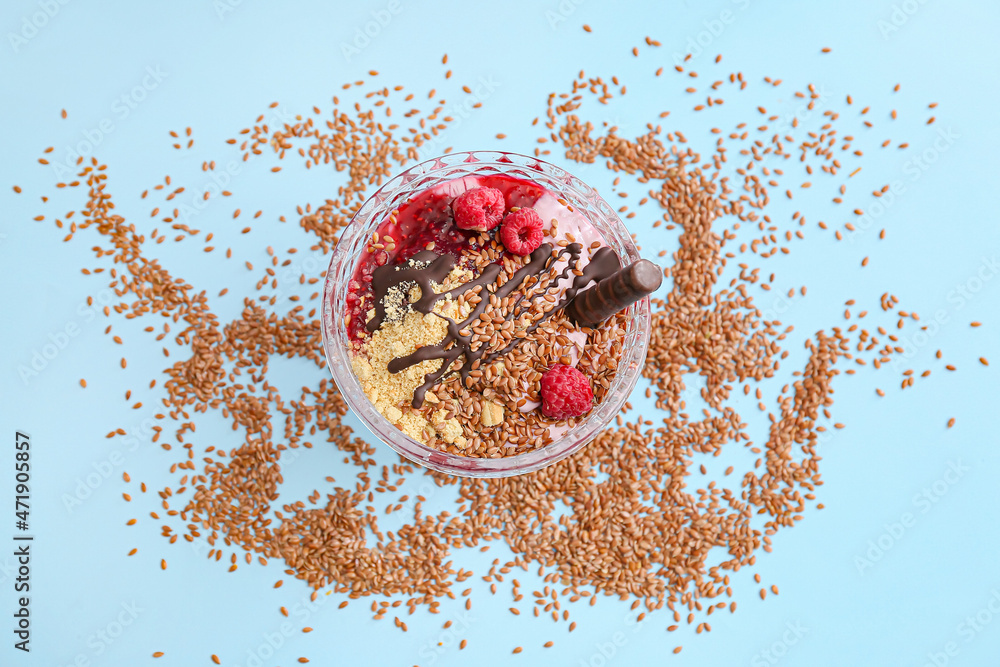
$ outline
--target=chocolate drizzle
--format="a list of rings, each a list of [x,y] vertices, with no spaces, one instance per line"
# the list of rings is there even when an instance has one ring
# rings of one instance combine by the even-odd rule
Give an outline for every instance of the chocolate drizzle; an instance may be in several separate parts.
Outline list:
[[[448,322],[447,334],[440,344],[420,347],[411,354],[391,360],[387,369],[393,374],[424,361],[441,358],[442,364],[438,370],[424,376],[424,383],[415,389],[412,404],[415,409],[422,406],[426,392],[448,373],[458,357],[465,356],[465,362],[457,369],[464,382],[476,363],[484,357],[486,346],[473,350],[471,346],[471,335],[462,335],[461,331],[473,323],[484,311],[492,294],[502,300],[520,287],[530,277],[538,278],[568,253],[567,263],[554,283],[567,279],[578,265],[583,249],[582,245],[573,242],[554,254],[552,245],[547,243],[540,246],[529,255],[529,261],[502,284],[491,291],[489,286],[494,284],[501,271],[500,264],[487,265],[478,277],[446,292],[434,293],[431,283],[441,283],[454,267],[455,261],[451,255],[440,255],[428,250],[415,254],[411,265],[382,265],[372,273],[372,287],[375,300],[375,314],[365,327],[371,332],[377,330],[386,318],[385,298],[390,290],[412,284],[420,287],[421,297],[410,305],[414,310],[426,314],[432,312],[437,301],[467,293],[477,287],[481,299],[462,323],[436,313]],[[610,247],[601,247],[565,290],[560,300],[522,333],[530,334],[556,311],[561,309],[592,281],[598,282],[622,268],[617,254]],[[483,363],[490,363],[513,348],[522,338],[517,338],[502,349],[485,356]],[[528,308],[516,309],[523,295],[505,319],[510,320],[524,312]]]

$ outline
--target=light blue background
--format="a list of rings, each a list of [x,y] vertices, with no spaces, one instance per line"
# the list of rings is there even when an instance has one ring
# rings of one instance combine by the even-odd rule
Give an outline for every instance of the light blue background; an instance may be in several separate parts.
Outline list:
[[[0,156],[0,257],[7,281],[3,299],[0,422],[0,538],[5,546],[14,528],[9,489],[15,427],[30,432],[33,444],[33,652],[27,657],[11,648],[12,558],[0,555],[0,665],[147,664],[153,651],[166,651],[158,666],[209,664],[212,652],[240,667],[282,627],[281,604],[293,609],[292,631],[265,665],[291,665],[302,655],[319,665],[890,665],[991,665],[1000,663],[1000,600],[996,414],[1000,281],[989,282],[961,304],[955,295],[1000,248],[996,211],[1000,4],[983,0],[793,2],[607,3],[602,2],[400,3],[401,10],[360,53],[346,58],[340,47],[389,3],[242,2],[223,12],[209,0],[166,3],[68,1],[24,44],[9,41],[41,6],[30,0],[7,0],[0,15]],[[776,535],[773,552],[733,577],[739,611],[711,616],[712,632],[696,636],[689,626],[669,635],[666,612],[635,626],[626,603],[602,597],[596,607],[569,605],[579,629],[509,612],[508,587],[492,599],[480,577],[507,549],[454,552],[455,564],[476,570],[473,614],[457,636],[441,631],[443,620],[461,618],[461,600],[407,618],[409,633],[370,618],[368,598],[339,611],[337,595],[310,611],[307,589],[281,572],[281,564],[243,566],[233,575],[186,544],[168,545],[148,515],[154,496],[123,504],[122,470],[155,489],[172,482],[165,469],[179,457],[151,444],[142,424],[157,411],[160,395],[145,386],[165,365],[159,346],[139,330],[152,322],[105,318],[82,307],[102,279],[82,276],[96,234],[64,245],[51,219],[81,204],[80,192],[53,197],[55,174],[35,161],[49,145],[57,158],[107,118],[114,127],[98,146],[119,211],[146,231],[156,226],[139,194],[170,173],[176,185],[203,186],[202,159],[234,160],[239,154],[223,142],[278,100],[291,114],[329,107],[341,84],[380,70],[379,84],[405,84],[426,111],[426,90],[436,86],[452,106],[465,100],[457,87],[483,79],[497,85],[480,107],[447,131],[439,148],[533,150],[548,92],[566,90],[579,69],[628,84],[627,97],[606,107],[588,107],[583,118],[615,124],[629,138],[670,109],[664,129],[682,129],[696,150],[711,152],[713,124],[728,130],[764,101],[780,114],[796,112],[791,92],[813,81],[845,118],[867,104],[877,128],[862,134],[855,119],[837,123],[867,154],[847,200],[870,204],[866,192],[897,179],[907,188],[872,228],[850,245],[816,229],[815,221],[846,222],[849,212],[829,208],[830,180],[794,202],[808,217],[807,236],[790,254],[754,264],[778,273],[774,292],[753,291],[761,308],[781,309],[783,322],[795,325],[784,372],[803,367],[802,340],[818,328],[842,325],[843,302],[852,297],[875,318],[879,294],[889,290],[928,324],[939,310],[947,320],[903,367],[837,379],[834,418],[848,425],[822,443],[823,511],[810,510],[796,528]],[[198,240],[156,248],[167,269],[206,290],[223,323],[235,316],[256,275],[241,268],[244,259],[263,265],[266,246],[307,248],[311,240],[296,225],[295,205],[321,202],[345,179],[324,169],[305,170],[286,159],[281,174],[271,174],[267,157],[234,178],[232,200],[212,203],[193,226],[216,232],[215,246],[234,248],[234,260],[203,256]],[[699,87],[741,69],[752,88],[707,114],[693,114],[684,76],[652,74],[700,37],[709,46],[694,61]],[[318,446],[286,464],[281,503],[303,498],[332,474],[342,482],[351,474],[331,447]],[[38,376],[22,381],[17,370],[70,323],[80,330]],[[660,214],[650,206],[631,222],[648,257],[674,247],[676,235],[649,227]],[[117,452],[125,461],[82,504],[67,510],[62,498]],[[272,359],[273,383],[290,389],[317,382],[325,373],[305,364]],[[595,185],[617,207],[608,169],[569,163],[557,154],[549,158]],[[164,77],[126,117],[115,101],[141,83],[149,67]],[[932,147],[939,129],[957,136],[926,170],[913,171],[912,158]],[[236,444],[226,425],[202,418],[195,443]],[[192,151],[174,151],[167,132],[191,126],[197,143]],[[934,369],[932,377],[900,392],[901,368]],[[880,537],[890,547],[863,573],[856,563]],[[763,442],[764,425],[750,400],[735,402]],[[806,283],[810,296],[783,305],[776,295]],[[751,572],[782,591],[761,603]],[[914,498],[937,481],[944,492],[928,507]],[[97,638],[120,618],[130,622],[109,644]],[[258,207],[265,213],[245,238],[236,232]],[[883,138],[911,142],[910,151],[877,148]],[[908,511],[914,525],[893,537],[890,528]],[[121,425],[136,439],[105,440],[104,433]],[[980,613],[991,622],[967,633],[965,619]],[[626,177],[621,186],[633,202],[644,190]],[[429,509],[449,507],[449,491],[437,491]],[[746,455],[728,450],[721,461],[746,467]],[[968,467],[953,483],[942,482],[953,463]],[[441,54],[448,53],[455,78],[444,81]],[[108,322],[126,343],[120,347],[102,332]],[[777,90],[762,85],[763,76],[784,79]],[[647,33],[664,44],[659,50],[642,45]],[[467,637],[468,649],[436,645]],[[395,460],[379,446],[379,463]],[[520,576],[526,593],[536,579]]]

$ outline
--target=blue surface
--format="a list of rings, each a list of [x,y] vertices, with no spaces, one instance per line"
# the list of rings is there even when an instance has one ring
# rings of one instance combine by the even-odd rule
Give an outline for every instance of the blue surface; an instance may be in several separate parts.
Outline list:
[[[491,3],[489,28],[478,3],[359,2],[355,3],[228,1],[153,3],[7,0],[0,15],[0,120],[0,256],[7,278],[0,335],[5,353],[0,370],[0,507],[0,554],[0,665],[209,665],[213,652],[227,665],[287,665],[306,655],[317,665],[839,665],[996,665],[1000,654],[1000,597],[996,414],[1000,280],[975,282],[1000,253],[996,177],[999,3],[980,1],[705,2],[616,4],[579,0]],[[856,140],[867,154],[853,190],[863,193],[898,179],[903,190],[871,228],[847,244],[814,227],[817,219],[844,222],[850,215],[830,208],[827,186],[795,200],[809,218],[807,239],[785,256],[757,264],[778,274],[774,293],[755,292],[756,302],[795,326],[784,371],[802,367],[801,340],[819,328],[841,325],[845,299],[876,312],[879,294],[889,290],[928,324],[937,312],[942,323],[899,369],[838,378],[833,416],[848,426],[822,443],[822,511],[810,510],[796,528],[776,535],[773,554],[760,554],[754,570],[782,592],[761,603],[749,569],[733,577],[738,613],[712,615],[712,633],[668,632],[665,612],[637,625],[627,603],[601,598],[597,607],[572,606],[577,632],[529,614],[512,617],[504,594],[491,599],[480,576],[506,549],[455,552],[455,564],[476,570],[473,611],[465,617],[460,601],[407,618],[409,632],[372,620],[366,599],[338,611],[338,595],[310,607],[307,589],[291,580],[275,591],[282,565],[246,566],[231,574],[204,558],[204,545],[167,544],[148,515],[152,499],[123,503],[123,471],[155,488],[169,482],[165,467],[178,458],[151,444],[149,428],[161,395],[144,387],[164,366],[158,347],[133,324],[87,308],[85,298],[100,295],[101,278],[81,276],[94,235],[65,245],[51,219],[80,203],[80,193],[54,192],[55,173],[35,161],[49,145],[60,160],[89,133],[108,172],[118,209],[146,230],[154,225],[138,195],[170,173],[178,184],[205,184],[200,161],[237,159],[225,140],[280,100],[283,113],[325,109],[342,84],[377,69],[384,85],[404,84],[419,96],[435,86],[455,105],[465,100],[457,86],[482,82],[482,104],[447,130],[438,148],[532,151],[547,93],[566,90],[580,68],[628,84],[627,97],[583,115],[635,137],[665,109],[696,150],[711,151],[711,125],[730,129],[760,103],[793,115],[799,105],[789,93],[814,82],[832,109],[846,114],[845,95],[871,107],[876,129]],[[223,323],[234,316],[255,275],[239,268],[244,259],[263,265],[266,246],[306,248],[309,240],[294,223],[295,205],[321,201],[344,179],[326,170],[293,168],[287,159],[280,175],[254,163],[232,179],[233,199],[207,207],[194,225],[217,231],[218,246],[233,246],[235,260],[207,262],[196,241],[158,246],[164,265],[211,295],[229,286],[231,295],[211,302]],[[33,444],[32,653],[12,649],[14,561],[10,554],[14,429],[30,432]],[[652,74],[699,40],[707,47],[693,61],[703,78],[740,69],[754,89],[707,114],[694,114],[681,76]],[[282,501],[324,488],[322,476],[347,474],[338,455],[319,446],[286,465]],[[650,227],[659,212],[644,209],[632,223],[647,256],[672,249],[676,237]],[[278,387],[315,383],[323,374],[301,363],[272,361]],[[581,166],[551,156],[612,199],[612,174],[601,165]],[[197,441],[236,444],[226,425],[201,419]],[[231,211],[265,210],[252,235],[234,233]],[[374,16],[387,24],[356,53],[343,49]],[[64,344],[35,376],[18,374],[49,343]],[[195,149],[175,152],[167,132],[194,127]],[[900,392],[900,369],[935,368],[935,373]],[[810,296],[785,303],[776,295],[805,283]],[[946,373],[932,356],[939,347],[960,372]],[[93,487],[79,505],[66,502],[89,477]],[[911,142],[909,151],[877,148],[883,138]],[[103,434],[121,425],[134,437],[107,441]],[[102,332],[108,322],[126,342],[120,347]],[[912,161],[926,150],[935,161],[921,169]],[[763,76],[784,79],[776,90],[761,86]],[[457,635],[440,629],[445,618],[456,619]],[[429,504],[443,508],[451,502],[441,491]],[[642,45],[647,34],[663,43],[659,50]],[[444,81],[443,52],[456,75]],[[379,463],[394,460],[388,448],[379,447]],[[623,178],[622,189],[636,194],[643,189]]]

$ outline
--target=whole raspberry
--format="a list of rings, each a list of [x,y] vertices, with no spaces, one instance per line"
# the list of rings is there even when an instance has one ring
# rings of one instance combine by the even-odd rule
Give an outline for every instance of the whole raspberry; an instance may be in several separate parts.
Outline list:
[[[544,373],[541,379],[541,387],[542,411],[545,416],[555,419],[564,419],[585,414],[590,411],[593,406],[593,395],[588,378],[581,372],[574,367],[562,364],[558,364]]]
[[[456,197],[452,204],[452,210],[456,224],[460,229],[479,231],[487,231],[497,226],[503,217],[506,205],[503,194],[500,190],[488,187],[477,187],[469,190]]]
[[[514,254],[523,256],[528,255],[541,245],[543,237],[543,223],[541,218],[533,208],[521,208],[508,214],[504,219],[500,232],[500,237],[503,244],[508,251]]]

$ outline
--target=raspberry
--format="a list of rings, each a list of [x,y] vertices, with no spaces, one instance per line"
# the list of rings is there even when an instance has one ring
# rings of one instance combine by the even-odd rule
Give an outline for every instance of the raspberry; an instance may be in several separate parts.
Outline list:
[[[528,255],[541,245],[543,237],[543,223],[541,218],[533,208],[521,208],[508,214],[504,219],[500,232],[500,237],[503,244],[508,251],[514,254],[523,256]]]
[[[479,231],[487,231],[497,226],[503,217],[504,211],[506,206],[503,194],[500,190],[488,187],[480,187],[471,189],[456,197],[452,204],[452,209],[457,226],[461,229]]]
[[[558,364],[543,374],[540,382],[541,386],[542,411],[545,416],[555,419],[564,419],[585,414],[590,411],[593,406],[593,394],[587,377],[574,367],[562,364]]]

